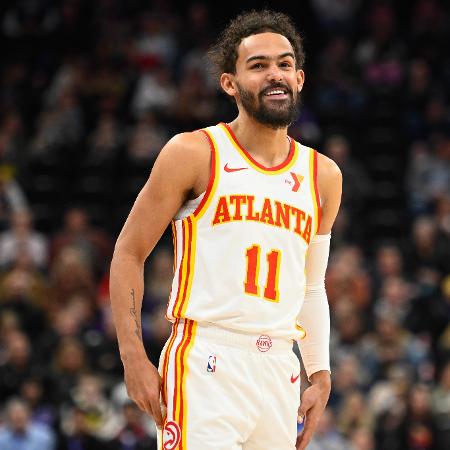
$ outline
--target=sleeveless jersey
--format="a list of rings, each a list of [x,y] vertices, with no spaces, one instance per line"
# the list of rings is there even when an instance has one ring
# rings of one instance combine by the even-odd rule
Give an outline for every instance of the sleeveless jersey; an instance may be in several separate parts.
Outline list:
[[[222,123],[199,131],[206,135],[211,147],[211,174],[207,189],[197,208],[185,218],[175,218],[172,222],[174,249],[174,277],[167,310],[167,318],[172,321],[179,319],[189,319],[243,332],[267,334],[273,337],[296,339],[301,337],[302,329],[295,321],[304,301],[305,287],[305,258],[309,245],[320,224],[320,203],[317,185],[317,152],[291,139],[289,155],[283,163],[275,167],[267,168],[257,162],[239,143],[228,125]]]

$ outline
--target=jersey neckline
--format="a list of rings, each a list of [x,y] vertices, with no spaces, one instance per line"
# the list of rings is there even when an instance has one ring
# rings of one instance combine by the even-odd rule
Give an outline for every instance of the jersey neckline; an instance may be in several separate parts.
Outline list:
[[[288,137],[290,144],[289,153],[286,159],[281,163],[275,166],[271,167],[267,167],[255,160],[247,150],[241,145],[236,136],[231,128],[227,123],[222,122],[218,124],[224,129],[224,130],[235,148],[241,155],[253,168],[261,172],[268,174],[277,174],[281,173],[285,171],[291,167],[295,161],[297,154],[297,146],[294,139]]]

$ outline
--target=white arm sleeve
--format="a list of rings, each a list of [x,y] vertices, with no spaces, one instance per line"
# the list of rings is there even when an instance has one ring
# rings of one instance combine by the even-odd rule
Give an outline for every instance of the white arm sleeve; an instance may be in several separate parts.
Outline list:
[[[325,289],[325,276],[329,255],[331,234],[325,235],[316,235],[312,241],[308,250],[305,263],[306,285],[306,292],[303,306],[297,318],[297,322],[304,330],[306,334],[298,343],[303,362],[308,378],[314,373],[321,370],[325,370],[330,371],[329,343],[330,339],[330,317],[328,301]]]

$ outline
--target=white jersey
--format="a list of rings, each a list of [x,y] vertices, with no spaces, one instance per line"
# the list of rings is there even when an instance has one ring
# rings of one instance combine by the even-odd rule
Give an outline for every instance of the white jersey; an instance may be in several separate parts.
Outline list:
[[[301,337],[302,328],[295,321],[302,306],[305,292],[305,258],[309,245],[320,224],[320,203],[317,184],[317,152],[291,139],[289,155],[283,163],[275,167],[267,168],[258,163],[239,143],[228,125],[222,123],[203,130],[211,145],[211,175],[207,189],[199,205],[187,217],[174,219],[172,223],[175,259],[175,270],[167,312],[168,320],[187,319],[202,323],[212,323],[220,327],[243,332],[267,334],[273,337],[296,339]]]

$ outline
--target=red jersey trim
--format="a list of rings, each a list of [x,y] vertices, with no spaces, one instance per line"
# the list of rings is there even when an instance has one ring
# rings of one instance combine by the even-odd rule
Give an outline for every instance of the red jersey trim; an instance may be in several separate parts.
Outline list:
[[[216,177],[216,160],[218,160],[217,154],[218,154],[217,150],[216,145],[208,131],[203,129],[198,131],[202,132],[205,135],[208,141],[211,150],[210,173],[209,181],[204,195],[201,201],[193,213],[196,218],[205,208],[204,208],[208,201],[211,195]]]
[[[317,206],[317,210],[318,214],[317,219],[317,228],[316,233],[317,233],[320,227],[322,212],[320,197],[318,185],[318,153],[315,149],[314,151],[313,162],[313,174],[314,188],[315,198]]]
[[[289,154],[285,160],[280,164],[276,166],[272,167],[267,167],[261,164],[252,157],[251,155],[240,143],[229,125],[225,123],[221,123],[222,126],[225,127],[235,144],[240,150],[246,159],[253,165],[262,170],[266,172],[276,172],[281,170],[289,166],[295,154],[295,143],[293,139],[289,138],[290,142]]]

